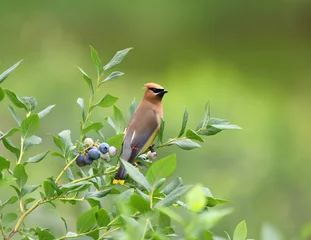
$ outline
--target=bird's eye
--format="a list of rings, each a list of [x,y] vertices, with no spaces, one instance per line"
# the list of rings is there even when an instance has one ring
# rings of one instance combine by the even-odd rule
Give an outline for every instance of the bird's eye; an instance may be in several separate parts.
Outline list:
[[[155,93],[159,93],[163,91],[163,89],[152,88],[148,88]]]

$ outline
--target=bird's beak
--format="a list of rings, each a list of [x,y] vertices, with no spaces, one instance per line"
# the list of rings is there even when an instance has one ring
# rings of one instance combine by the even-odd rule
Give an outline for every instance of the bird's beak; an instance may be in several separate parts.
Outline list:
[[[162,95],[162,96],[167,93],[168,93],[168,91],[164,89],[160,92],[156,93],[156,95]]]

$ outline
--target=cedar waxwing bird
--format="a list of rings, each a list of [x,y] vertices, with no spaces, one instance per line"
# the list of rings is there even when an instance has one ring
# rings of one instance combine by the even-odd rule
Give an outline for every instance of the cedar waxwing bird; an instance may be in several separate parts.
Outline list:
[[[161,118],[163,118],[163,114],[162,99],[165,93],[169,92],[161,86],[157,84],[153,83],[145,83],[146,90],[142,100],[131,118],[125,133],[120,154],[120,158],[133,164],[135,160],[140,154],[144,152],[150,147],[154,140],[160,128],[161,122]],[[121,185],[124,184],[125,179],[126,175],[126,171],[124,167],[121,162],[121,164],[114,178],[113,183],[114,184],[120,183]]]

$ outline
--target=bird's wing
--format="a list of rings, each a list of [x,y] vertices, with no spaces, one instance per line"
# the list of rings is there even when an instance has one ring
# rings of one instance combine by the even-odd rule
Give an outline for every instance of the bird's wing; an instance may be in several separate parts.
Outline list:
[[[152,143],[159,129],[160,125],[160,120],[156,112],[152,109],[144,109],[143,114],[139,114],[135,112],[128,127],[124,138],[123,143],[121,154],[121,158],[132,163],[138,155],[142,152],[146,150]],[[138,116],[144,116],[139,118]]]

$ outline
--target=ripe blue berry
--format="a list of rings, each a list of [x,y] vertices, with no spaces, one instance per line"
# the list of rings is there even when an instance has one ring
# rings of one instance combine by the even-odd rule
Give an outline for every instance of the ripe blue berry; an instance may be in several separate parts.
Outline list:
[[[82,154],[79,154],[79,155],[76,160],[76,164],[81,167],[86,165],[85,158],[86,157]],[[75,153],[75,155],[78,155],[78,153]]]
[[[99,146],[99,148],[100,152],[104,154],[107,153],[108,153],[109,149],[109,145],[106,143],[101,143]]]
[[[88,153],[88,157],[93,160],[96,160],[100,158],[100,153],[97,148],[92,148],[90,149],[89,149]]]
[[[93,161],[93,159],[91,159],[91,158],[87,156],[86,158],[85,156],[85,160],[84,160],[86,165],[91,165]]]

